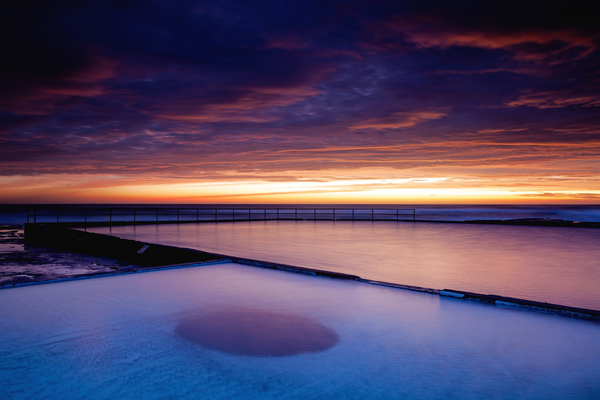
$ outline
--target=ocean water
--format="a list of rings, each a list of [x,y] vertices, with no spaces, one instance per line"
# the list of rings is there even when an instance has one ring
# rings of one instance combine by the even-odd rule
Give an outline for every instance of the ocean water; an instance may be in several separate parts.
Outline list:
[[[439,289],[451,289],[521,298],[570,306],[600,310],[600,229],[521,226],[467,225],[414,222],[326,221],[254,221],[249,222],[223,223],[181,224],[87,228],[90,231],[143,241],[190,248],[234,256],[353,274],[369,279]]]
[[[296,208],[318,208],[323,210],[338,208],[362,210],[374,208],[382,210],[389,209],[415,209],[416,218],[422,220],[436,220],[457,221],[487,219],[546,218],[556,218],[571,221],[600,222],[600,205],[420,205],[402,204],[385,206],[379,205],[289,205],[191,205],[187,204],[173,205],[148,205],[140,204],[118,205],[103,204],[89,205],[56,205],[0,205],[0,224],[12,224],[21,225],[27,222],[27,212],[28,208],[33,214],[33,208],[37,208],[38,222],[56,222],[56,215],[57,209],[62,210],[61,217],[62,221],[76,220],[81,221],[83,217],[83,208],[103,210],[106,215],[108,208],[115,207],[130,208],[134,207],[139,208],[141,213],[148,212],[147,216],[137,216],[141,219],[153,220],[153,210],[171,208],[171,213],[175,219],[175,211],[173,207],[184,207],[192,208],[196,207],[201,210],[218,208],[229,214],[233,210],[241,210],[251,208],[288,209],[291,213]],[[95,218],[98,220],[108,221],[108,215]]]
[[[424,220],[444,220],[449,221],[482,220],[493,219],[500,220],[524,218],[553,218],[562,219],[568,221],[574,221],[595,222],[600,221],[600,205],[436,205],[428,205],[426,206],[413,206],[417,211],[417,218]]]
[[[0,381],[3,399],[53,399],[58,398],[117,399],[203,398],[212,399],[321,399],[325,398],[430,399],[498,399],[521,398],[558,399],[595,399],[600,397],[600,324],[589,321],[520,311],[408,291],[229,264],[222,264],[0,290]],[[338,340],[333,345],[316,351],[287,356],[248,356],[210,349],[178,334],[178,327],[191,319],[242,308],[312,321],[336,333]],[[266,323],[253,325],[253,336],[272,335],[272,328]],[[224,335],[222,343],[225,347],[230,338]]]

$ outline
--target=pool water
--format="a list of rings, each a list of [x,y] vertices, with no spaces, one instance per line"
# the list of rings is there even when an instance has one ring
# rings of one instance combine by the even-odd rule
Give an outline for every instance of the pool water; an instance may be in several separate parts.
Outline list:
[[[87,229],[95,232],[104,233],[137,240],[191,248],[235,256],[358,275],[363,278],[438,289],[444,288],[527,299],[589,309],[600,310],[600,229],[577,228],[448,224],[444,223],[317,221],[256,221],[252,222],[108,227]]]
[[[426,294],[326,278],[313,277],[234,264],[218,264],[0,290],[0,383],[5,399],[77,398],[115,398],[156,399],[163,398],[258,399],[293,398],[312,399],[329,398],[486,399],[503,398],[588,399],[600,397],[600,323],[469,302]],[[226,350],[232,340],[259,340],[261,335],[271,335],[277,341],[287,334],[277,332],[278,319],[301,322],[298,329],[314,324],[334,333],[337,339],[324,346],[305,352],[274,356],[266,354],[246,355]],[[252,334],[223,335],[220,349],[183,337],[177,329],[189,320],[237,312],[243,308],[259,314],[244,327]],[[269,315],[280,315],[271,323]],[[276,346],[290,346],[284,340]]]

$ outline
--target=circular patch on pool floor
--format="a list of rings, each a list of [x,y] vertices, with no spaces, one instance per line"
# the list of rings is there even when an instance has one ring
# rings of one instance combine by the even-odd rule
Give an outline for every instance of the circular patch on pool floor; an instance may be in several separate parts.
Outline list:
[[[250,308],[221,309],[207,314],[187,318],[181,321],[175,328],[175,333],[185,339],[210,349],[238,355],[279,357],[305,353],[310,353],[323,351],[332,347],[339,341],[338,335],[332,330],[312,319],[298,315],[267,311]]]

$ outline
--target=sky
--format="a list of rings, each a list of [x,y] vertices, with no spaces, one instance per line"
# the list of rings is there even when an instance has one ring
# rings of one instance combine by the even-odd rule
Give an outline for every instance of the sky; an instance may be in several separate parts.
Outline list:
[[[0,203],[308,203],[423,204],[600,203],[600,3],[521,1],[319,1],[53,0],[9,0],[0,2]]]

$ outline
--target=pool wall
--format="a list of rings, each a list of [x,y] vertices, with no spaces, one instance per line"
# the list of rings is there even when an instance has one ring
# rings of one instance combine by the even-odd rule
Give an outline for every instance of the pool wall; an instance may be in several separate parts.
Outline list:
[[[26,241],[33,244],[55,246],[65,248],[75,252],[104,256],[122,260],[138,266],[152,267],[165,265],[201,262],[226,258],[226,256],[196,250],[149,243],[120,238],[113,236],[82,231],[54,224],[30,224],[25,224],[24,232]]]

